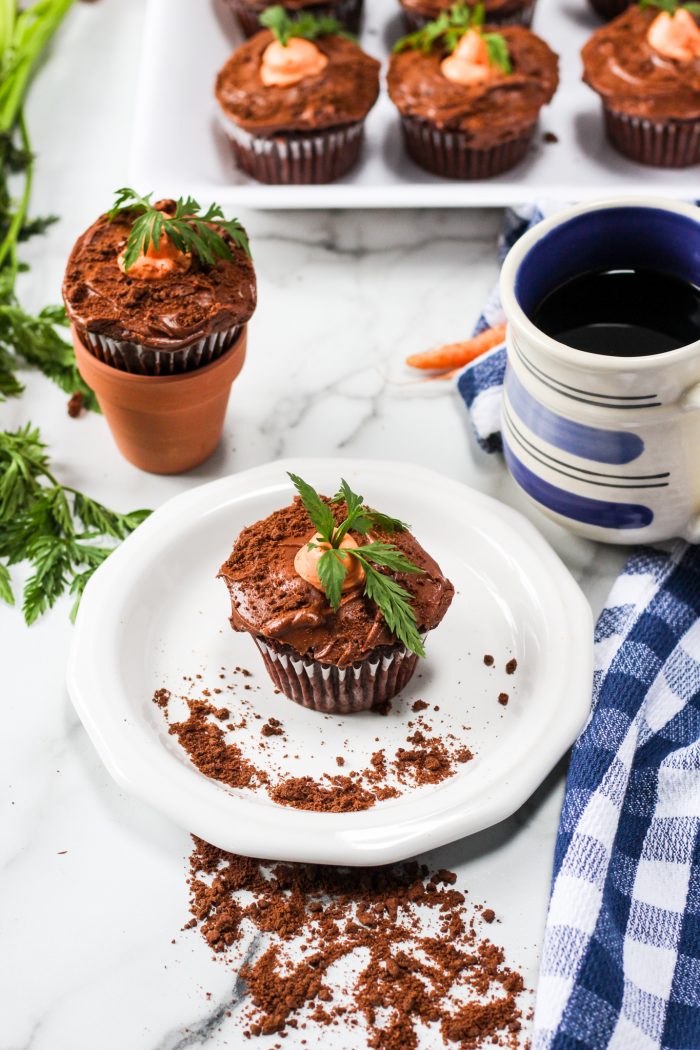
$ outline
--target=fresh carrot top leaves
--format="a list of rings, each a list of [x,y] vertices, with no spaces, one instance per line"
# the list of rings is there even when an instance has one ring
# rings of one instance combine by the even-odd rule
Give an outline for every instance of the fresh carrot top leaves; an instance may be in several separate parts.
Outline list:
[[[347,557],[355,559],[364,570],[364,593],[379,609],[392,633],[411,651],[422,657],[425,653],[412,604],[412,596],[403,586],[381,569],[406,574],[420,574],[425,571],[415,564],[394,543],[370,538],[372,528],[388,533],[405,531],[408,527],[404,522],[366,506],[362,496],[355,493],[343,478],[338,491],[329,503],[321,498],[314,488],[297,475],[289,473],[311,522],[323,544],[328,546],[318,561],[318,575],[331,606],[336,610],[340,603],[343,583],[347,574]],[[363,537],[369,537],[368,542],[357,547],[344,547],[341,557],[338,552],[343,539],[351,530]],[[346,517],[336,525],[331,505],[346,503]]]

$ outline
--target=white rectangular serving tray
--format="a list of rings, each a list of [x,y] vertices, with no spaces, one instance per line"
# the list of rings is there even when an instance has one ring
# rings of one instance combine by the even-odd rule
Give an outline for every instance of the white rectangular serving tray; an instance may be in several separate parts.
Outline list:
[[[403,150],[397,114],[382,85],[381,97],[367,119],[364,157],[352,173],[336,183],[320,186],[269,186],[255,182],[236,169],[229,146],[219,126],[213,88],[216,73],[242,37],[229,11],[217,0],[148,0],[130,177],[135,188],[161,196],[191,193],[203,202],[219,201],[222,205],[268,209],[503,206],[548,198],[570,201],[620,194],[653,194],[693,199],[698,196],[698,169],[664,170],[635,164],[618,155],[605,141],[599,99],[581,82],[580,48],[599,22],[585,0],[538,0],[533,27],[560,55],[561,83],[552,103],[543,110],[540,127],[529,156],[513,170],[490,180],[456,181],[430,176],[408,159]],[[365,0],[366,11],[360,44],[383,62],[382,81],[393,41],[404,32],[397,0]],[[545,143],[543,132],[553,132],[558,142]]]

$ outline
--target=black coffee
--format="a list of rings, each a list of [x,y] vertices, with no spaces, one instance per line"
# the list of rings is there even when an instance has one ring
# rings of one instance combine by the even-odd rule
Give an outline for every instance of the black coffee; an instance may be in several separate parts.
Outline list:
[[[700,339],[700,288],[668,274],[644,269],[620,269],[587,273],[565,282],[548,294],[537,307],[531,319],[540,330],[569,346],[592,353],[611,356],[636,357],[668,352]]]

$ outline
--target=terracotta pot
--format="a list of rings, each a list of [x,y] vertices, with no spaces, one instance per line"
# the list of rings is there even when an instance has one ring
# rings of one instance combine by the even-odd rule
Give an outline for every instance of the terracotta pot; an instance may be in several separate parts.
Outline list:
[[[234,344],[212,363],[185,373],[162,376],[152,376],[130,373],[107,365],[91,354],[72,330],[78,369],[83,379],[94,392],[117,445],[124,457],[140,469],[159,474],[175,474],[190,470],[204,461],[213,453],[221,436],[232,383],[242,369],[246,352],[247,330],[244,326]]]

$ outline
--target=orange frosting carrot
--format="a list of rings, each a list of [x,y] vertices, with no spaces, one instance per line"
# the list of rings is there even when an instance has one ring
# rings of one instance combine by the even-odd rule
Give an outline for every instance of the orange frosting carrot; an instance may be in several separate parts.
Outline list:
[[[269,44],[263,53],[260,69],[260,79],[265,86],[277,86],[284,87],[293,85],[308,77],[315,76],[322,72],[328,63],[328,59],[318,47],[309,40],[297,37],[291,37],[285,46],[276,40]]]
[[[178,250],[164,232],[159,239],[158,247],[151,241],[147,252],[139,256],[127,271],[124,265],[125,250],[120,253],[117,261],[121,271],[131,277],[147,280],[154,280],[161,279],[174,272],[187,272],[191,265],[191,256]]]
[[[465,86],[469,86],[485,82],[499,76],[499,69],[490,63],[487,46],[481,34],[473,29],[469,29],[462,37],[453,53],[443,60],[440,67],[443,74],[447,79]]]
[[[324,588],[318,573],[318,563],[321,557],[331,546],[317,534],[312,537],[312,542],[318,545],[310,549],[306,543],[296,553],[294,561],[294,567],[298,575],[316,589],[323,592]],[[358,586],[363,582],[365,574],[363,568],[356,559],[346,554],[340,554],[347,570],[346,576],[341,590],[345,592]],[[340,548],[356,548],[358,545],[352,536],[346,535],[340,543]]]
[[[678,8],[672,15],[664,11],[658,14],[647,30],[647,41],[656,52],[664,57],[681,62],[689,62],[700,57],[700,29],[692,14],[684,8]]]

